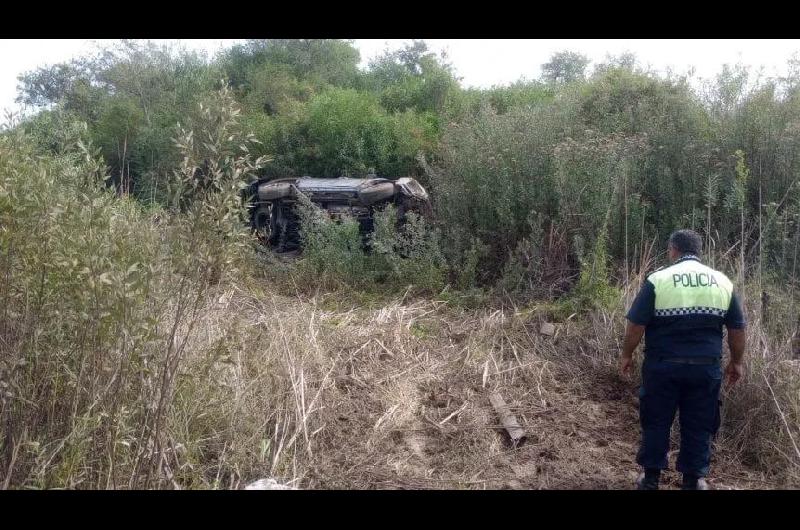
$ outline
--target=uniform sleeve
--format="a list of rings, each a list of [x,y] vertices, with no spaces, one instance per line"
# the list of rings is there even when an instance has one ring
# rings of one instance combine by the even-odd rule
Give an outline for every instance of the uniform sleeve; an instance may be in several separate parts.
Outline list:
[[[647,325],[653,317],[655,301],[655,291],[654,286],[648,279],[637,295],[626,316],[629,321],[638,325]]]
[[[741,329],[745,327],[746,323],[745,317],[738,297],[735,292],[733,293],[731,299],[729,307],[724,320],[724,324],[727,328],[734,329]]]

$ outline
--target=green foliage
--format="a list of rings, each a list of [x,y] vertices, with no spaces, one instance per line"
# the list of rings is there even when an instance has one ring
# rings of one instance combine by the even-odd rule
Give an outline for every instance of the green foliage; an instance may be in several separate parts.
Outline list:
[[[302,197],[297,205],[301,226],[301,236],[303,247],[303,258],[299,265],[304,275],[309,275],[317,284],[337,286],[343,284],[358,287],[368,286],[372,280],[370,276],[369,259],[363,248],[364,243],[357,220],[346,217],[337,222],[328,217],[326,212]]]
[[[233,87],[247,91],[252,89],[250,72],[264,65],[273,65],[283,67],[297,79],[305,79],[318,87],[329,85],[351,87],[358,83],[360,54],[350,42],[332,39],[252,39],[243,44],[234,46],[223,54],[221,63],[226,75]]]
[[[587,74],[587,58],[571,52],[556,53],[542,68],[542,79],[486,89],[461,88],[451,66],[419,40],[378,57],[360,71],[358,52],[351,42],[332,39],[255,39],[229,49],[212,60],[176,49],[126,41],[69,62],[29,72],[20,77],[19,100],[29,105],[49,107],[23,124],[36,143],[56,155],[63,154],[73,132],[99,148],[110,175],[108,183],[148,204],[170,205],[177,186],[173,171],[183,160],[172,144],[177,124],[200,119],[196,104],[210,100],[224,78],[232,85],[231,96],[242,106],[237,125],[255,134],[246,147],[254,159],[271,154],[273,162],[247,171],[248,176],[363,176],[369,167],[388,177],[417,176],[431,192],[443,253],[451,271],[448,281],[465,289],[472,285],[495,285],[509,296],[533,296],[538,283],[579,281],[581,267],[576,237],[593,249],[600,227],[607,231],[606,247],[610,261],[632,264],[654,238],[662,240],[674,229],[687,225],[706,232],[707,245],[723,250],[744,239],[738,262],[754,258],[754,245],[764,251],[767,267],[794,268],[799,221],[791,191],[800,170],[800,84],[795,67],[786,78],[755,78],[742,65],[725,66],[717,77],[696,91],[687,76],[660,76],[641,67],[632,53],[608,58]],[[567,243],[556,251],[543,244],[535,230],[554,222]],[[84,132],[68,131],[79,120],[88,124]],[[535,229],[528,221],[532,211],[542,216]],[[201,169],[208,154],[195,153]],[[753,229],[760,214],[763,235]],[[551,272],[535,273],[540,263]]]
[[[296,101],[308,101],[315,91],[313,86],[307,81],[302,81],[293,75],[289,66],[281,64],[274,64],[268,63],[247,72],[247,83],[248,89],[243,97],[244,105],[255,115],[263,114],[270,116],[287,111],[287,106]]]
[[[261,176],[364,174],[369,167],[393,178],[418,173],[415,157],[421,152],[430,156],[435,150],[441,127],[441,114],[459,88],[450,68],[419,43],[397,54],[389,54],[372,65],[366,73],[358,69],[359,53],[349,42],[332,39],[312,40],[271,39],[254,40],[232,47],[213,60],[170,47],[124,41],[67,63],[39,69],[20,76],[20,100],[35,106],[54,106],[88,124],[89,134],[102,153],[112,176],[110,181],[121,193],[129,192],[144,202],[166,204],[169,194],[164,176],[179,162],[171,145],[175,125],[186,120],[198,103],[219,87],[219,79],[227,77],[243,110],[243,119],[264,146],[254,148],[254,155],[274,155],[274,163],[258,171]],[[53,145],[56,140],[42,140]]]
[[[600,137],[588,129],[584,138],[579,141],[568,138],[554,148],[557,180],[556,187],[559,198],[560,219],[567,229],[583,237],[589,245],[593,245],[598,226],[603,233],[623,231],[624,218],[613,214],[624,209],[622,191],[637,160],[647,148],[646,138],[616,134]]]
[[[240,192],[267,160],[264,156],[253,160],[247,146],[255,141],[252,133],[246,133],[239,128],[240,111],[228,87],[224,85],[219,91],[211,95],[207,102],[198,104],[198,113],[191,118],[187,129],[181,128],[175,143],[182,156],[182,163],[174,173],[169,187],[171,196],[170,204],[174,212],[185,212],[174,223],[176,246],[185,246],[185,254],[197,262],[189,264],[190,268],[202,267],[200,281],[219,283],[224,276],[235,277],[242,264],[238,259],[245,255],[249,244],[244,211],[242,207]]]
[[[403,49],[393,52],[387,52],[377,59],[371,61],[365,82],[366,86],[380,95],[381,105],[390,112],[413,109],[419,112],[429,112],[438,115],[442,114],[449,101],[458,90],[458,84],[449,65],[438,59],[433,53],[429,52],[426,44],[421,41],[415,41]]]
[[[413,286],[420,292],[435,293],[441,290],[445,284],[446,265],[440,249],[439,235],[437,231],[431,229],[422,217],[413,212],[407,213],[402,226],[398,227],[398,218],[396,210],[392,204],[375,215],[375,229],[370,238],[370,249],[375,259],[377,272],[388,271],[387,277],[384,281],[399,287]]]
[[[75,59],[68,63],[58,64],[51,67],[41,67],[33,71],[18,76],[18,94],[16,101],[23,104],[39,107],[61,102],[69,106],[75,106],[75,96],[84,92],[90,86],[92,78],[91,66],[90,62],[84,59]]]
[[[438,162],[430,168],[427,176],[446,245],[457,245],[463,252],[469,248],[469,238],[458,233],[466,229],[487,248],[480,266],[482,279],[495,279],[507,254],[529,231],[528,217],[532,210],[548,216],[556,214],[557,200],[553,171],[552,150],[561,132],[562,123],[556,110],[550,108],[514,109],[501,116],[488,107],[483,107],[478,115],[466,118],[464,122],[450,125],[445,132]],[[459,253],[457,249],[445,249],[448,255]]]
[[[101,165],[77,144],[58,157],[38,157],[29,139],[16,134],[0,138],[0,208],[2,261],[4,312],[2,320],[2,379],[21,400],[2,399],[2,414],[13,428],[2,431],[3,448],[26,442],[32,450],[18,462],[15,483],[43,487],[62,487],[71,484],[71,468],[99,470],[103,465],[99,450],[97,434],[121,419],[118,411],[109,415],[111,397],[97,389],[84,395],[86,384],[97,384],[102,370],[109,369],[124,355],[134,355],[135,371],[142,374],[138,352],[123,350],[134,340],[153,340],[153,331],[145,314],[154,271],[143,265],[159,252],[159,239],[135,203],[120,201],[102,187]],[[53,454],[53,468],[35,472],[50,440],[64,440],[64,451]],[[121,399],[139,391],[136,382],[127,377],[116,388]],[[83,359],[92,356],[97,361],[89,372],[84,372]],[[27,407],[24,400],[32,398],[43,407]],[[130,434],[125,427],[118,431],[122,441]],[[30,385],[31,381],[42,381],[43,385]]]
[[[736,167],[736,176],[733,190],[737,205],[743,208],[746,198],[747,182],[750,176],[750,172],[746,164],[743,151],[737,150],[735,154],[737,160]]]
[[[555,54],[551,57],[550,61],[542,65],[542,77],[545,81],[553,83],[568,83],[583,80],[585,75],[585,70],[590,61],[586,56],[575,52],[563,51]]]
[[[586,255],[580,255],[581,268],[578,283],[570,293],[569,299],[576,311],[589,311],[602,309],[610,310],[618,303],[621,293],[619,289],[613,286],[611,282],[605,229],[598,236],[591,251]]]
[[[431,151],[435,134],[435,126],[429,116],[408,111],[391,115],[386,113],[374,96],[351,89],[331,88],[312,98],[307,106],[280,122],[280,132],[279,160],[284,164],[292,166],[299,174],[309,174],[329,177],[342,175],[363,176],[369,168],[375,168],[381,175],[402,176],[413,173],[417,152]]]
[[[369,167],[381,167],[381,163],[388,156],[391,131],[385,114],[377,100],[368,95],[364,95],[350,89],[330,89],[310,102],[307,128],[309,141],[315,148],[318,153],[313,173],[334,176],[345,174],[364,174]]]
[[[175,410],[176,395],[186,388],[186,378],[202,378],[202,372],[181,373],[189,343],[195,340],[198,320],[207,308],[212,287],[234,281],[251,265],[249,239],[242,226],[238,184],[259,166],[245,154],[224,145],[244,146],[247,138],[232,130],[237,112],[225,88],[217,96],[213,111],[201,110],[207,121],[196,121],[178,142],[184,162],[177,174],[183,186],[175,209],[147,208],[129,197],[120,197],[104,184],[108,175],[95,147],[84,141],[86,128],[73,122],[51,136],[60,140],[56,152],[42,153],[40,139],[18,127],[0,136],[0,298],[4,302],[0,320],[0,381],[4,382],[0,405],[0,452],[7,485],[38,488],[151,488],[171,484],[172,472],[163,468],[162,459],[179,434],[173,427],[185,410]],[[200,181],[195,173],[201,154],[208,170]],[[194,146],[192,137],[204,145]]]
[[[143,201],[165,202],[165,185],[159,178],[178,162],[171,142],[176,123],[192,112],[198,101],[214,89],[219,80],[214,67],[195,54],[152,45],[123,41],[117,45],[101,50],[94,56],[47,68],[42,68],[20,77],[20,98],[26,103],[44,106],[56,106],[55,112],[66,112],[73,118],[87,123],[90,136],[98,147],[110,168],[111,182],[122,192],[130,192]],[[43,140],[53,145],[57,140]],[[49,130],[56,132],[61,129],[55,127]]]
[[[533,211],[528,220],[530,229],[529,233],[519,241],[505,263],[503,271],[497,286],[503,294],[513,299],[523,299],[542,294],[540,287],[544,272],[544,254],[543,250],[544,234],[542,227],[542,217]]]
[[[416,292],[433,294],[438,292],[445,286],[446,266],[440,250],[438,233],[426,224],[423,219],[412,212],[408,214],[404,223],[399,228],[396,209],[391,204],[375,214],[374,231],[366,238],[362,235],[358,221],[348,217],[337,220],[331,219],[326,212],[301,196],[298,206],[301,222],[301,235],[303,242],[303,257],[300,263],[304,275],[315,283],[337,287],[376,288],[392,291],[400,291],[412,287]]]
[[[73,148],[78,140],[89,143],[90,137],[86,123],[81,121],[75,113],[65,110],[61,106],[51,110],[44,110],[20,125],[21,128],[39,151],[62,155]]]
[[[759,239],[753,230],[739,230],[758,214],[759,185],[765,203],[776,203],[767,228],[790,236],[796,230],[792,216],[785,213],[787,191],[794,179],[788,172],[797,161],[782,149],[795,145],[797,129],[789,126],[788,114],[791,97],[782,100],[770,83],[748,93],[744,85],[745,75],[728,70],[719,80],[720,87],[705,100],[692,91],[686,78],[662,78],[637,68],[634,56],[611,58],[588,79],[551,85],[554,99],[543,92],[529,104],[502,98],[500,90],[464,91],[449,110],[452,121],[444,131],[438,156],[425,175],[434,194],[438,219],[446,233],[448,259],[466,252],[465,239],[455,234],[465,226],[489,248],[480,262],[477,281],[492,284],[503,270],[501,286],[506,291],[523,284],[520,248],[529,249],[527,213],[536,210],[569,232],[572,242],[579,235],[590,249],[594,246],[598,228],[606,227],[608,256],[613,260],[634,260],[655,237],[664,238],[673,230],[687,225],[705,231],[711,246],[728,248],[743,237],[747,248]],[[758,158],[758,175],[735,177],[735,161],[726,155],[739,149]],[[579,277],[577,247],[570,244],[563,276]],[[724,202],[729,208],[717,208],[721,190],[732,190]],[[782,263],[789,249],[784,245],[780,251]],[[735,202],[737,216],[730,215]],[[781,142],[766,140],[781,136]]]
[[[476,89],[467,89],[453,94],[449,100],[444,114],[452,121],[462,121],[468,116],[475,116],[481,111],[482,107],[488,106],[498,114],[504,114],[515,108],[531,108],[552,103],[555,94],[553,88],[541,82],[520,80],[507,86],[497,86],[486,90]]]

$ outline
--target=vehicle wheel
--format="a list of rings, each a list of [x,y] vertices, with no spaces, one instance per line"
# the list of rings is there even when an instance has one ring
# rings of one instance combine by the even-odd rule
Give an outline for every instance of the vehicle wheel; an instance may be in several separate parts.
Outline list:
[[[285,205],[278,201],[274,206],[271,218],[271,233],[269,241],[271,247],[272,247],[279,253],[284,251],[285,249],[287,226],[287,222],[285,209]]]
[[[260,242],[267,244],[270,240],[272,236],[273,221],[272,218],[273,209],[271,204],[261,204],[255,208],[252,214],[252,226]]]

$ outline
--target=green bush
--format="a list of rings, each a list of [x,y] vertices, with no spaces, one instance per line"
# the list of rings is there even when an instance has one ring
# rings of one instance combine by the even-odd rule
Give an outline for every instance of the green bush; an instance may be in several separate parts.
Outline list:
[[[567,297],[576,312],[600,310],[610,310],[618,304],[621,294],[621,290],[613,285],[610,278],[609,259],[606,248],[607,244],[605,230],[598,235],[590,252],[586,253],[580,252],[580,260],[581,264],[579,280]],[[580,242],[577,246],[582,250],[582,246]]]
[[[61,154],[41,153],[35,141],[18,128],[0,135],[0,293],[3,304],[0,326],[0,459],[4,484],[17,487],[148,488],[170,484],[171,473],[162,462],[178,434],[175,398],[186,386],[178,383],[179,377],[200,378],[202,373],[180,373],[214,287],[236,281],[251,263],[248,236],[242,225],[239,186],[260,165],[238,150],[248,140],[233,133],[237,112],[226,90],[221,91],[213,110],[205,109],[179,141],[184,161],[173,177],[178,184],[173,208],[152,207],[148,209],[129,197],[121,197],[105,184],[106,172],[94,149],[80,139],[84,127],[68,126],[60,136],[65,140]],[[199,157],[211,151],[219,156],[201,160],[206,172],[198,176]],[[191,139],[203,139],[203,147],[196,146]],[[184,440],[189,447],[198,441]]]
[[[397,210],[391,205],[375,213],[374,231],[365,237],[357,220],[349,217],[337,220],[331,219],[326,212],[303,197],[297,206],[300,216],[303,251],[300,267],[306,280],[316,285],[395,291],[411,288],[421,293],[435,293],[444,288],[447,270],[439,246],[439,236],[422,218],[412,212],[408,213],[404,222],[398,227]]]
[[[337,222],[329,218],[325,212],[302,196],[297,205],[301,228],[300,232],[303,248],[303,258],[300,262],[300,267],[308,281],[323,285],[339,285],[344,284],[359,287],[368,286],[371,280],[369,275],[375,272],[369,269],[368,257],[363,248],[364,243],[358,223],[354,218],[346,217]]]
[[[530,231],[528,235],[519,241],[504,264],[504,268],[497,285],[501,293],[513,299],[523,299],[543,294],[541,286],[544,270],[544,260],[542,244],[545,238],[541,226],[541,216],[532,213],[529,219]]]
[[[562,121],[553,108],[514,109],[501,116],[488,107],[483,107],[479,114],[460,123],[452,124],[445,130],[440,155],[427,171],[426,178],[430,185],[437,221],[443,233],[446,255],[451,259],[470,248],[469,238],[476,237],[482,248],[478,277],[482,282],[492,283],[497,280],[509,253],[530,231],[528,220],[531,210],[552,218],[558,213],[552,155],[553,147],[562,135]],[[470,231],[470,237],[461,234],[466,228]]]
[[[413,287],[422,292],[435,293],[441,290],[445,283],[446,265],[440,249],[439,233],[428,226],[423,218],[413,212],[409,212],[399,228],[397,222],[397,211],[393,205],[389,205],[375,215],[375,229],[370,239],[370,247],[378,274],[386,274],[388,283],[401,288]]]

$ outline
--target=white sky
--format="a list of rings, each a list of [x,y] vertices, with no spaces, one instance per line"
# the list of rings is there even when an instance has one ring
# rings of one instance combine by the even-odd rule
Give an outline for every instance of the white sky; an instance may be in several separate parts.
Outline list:
[[[541,64],[547,61],[554,52],[565,50],[577,51],[586,55],[595,63],[603,61],[607,54],[617,55],[627,51],[634,52],[642,63],[662,72],[669,68],[678,73],[684,73],[692,66],[698,78],[710,78],[719,72],[723,64],[741,63],[755,67],[763,66],[767,76],[784,74],[787,70],[787,60],[795,53],[800,52],[800,39],[724,40],[720,39],[694,40],[687,39],[659,40],[584,39],[580,40],[553,39],[531,40],[505,39],[424,39],[434,52],[446,52],[464,86],[488,87],[513,82],[523,77],[534,79],[539,76]],[[19,110],[15,103],[17,75],[44,65],[65,61],[91,50],[96,43],[103,44],[109,40],[30,39],[26,40],[0,39],[0,109]],[[398,49],[412,39],[356,39],[355,43],[361,52],[362,66],[385,49]],[[204,50],[212,55],[222,47],[236,43],[234,39],[184,39],[173,41],[192,49]],[[163,38],[152,42],[166,42]]]

